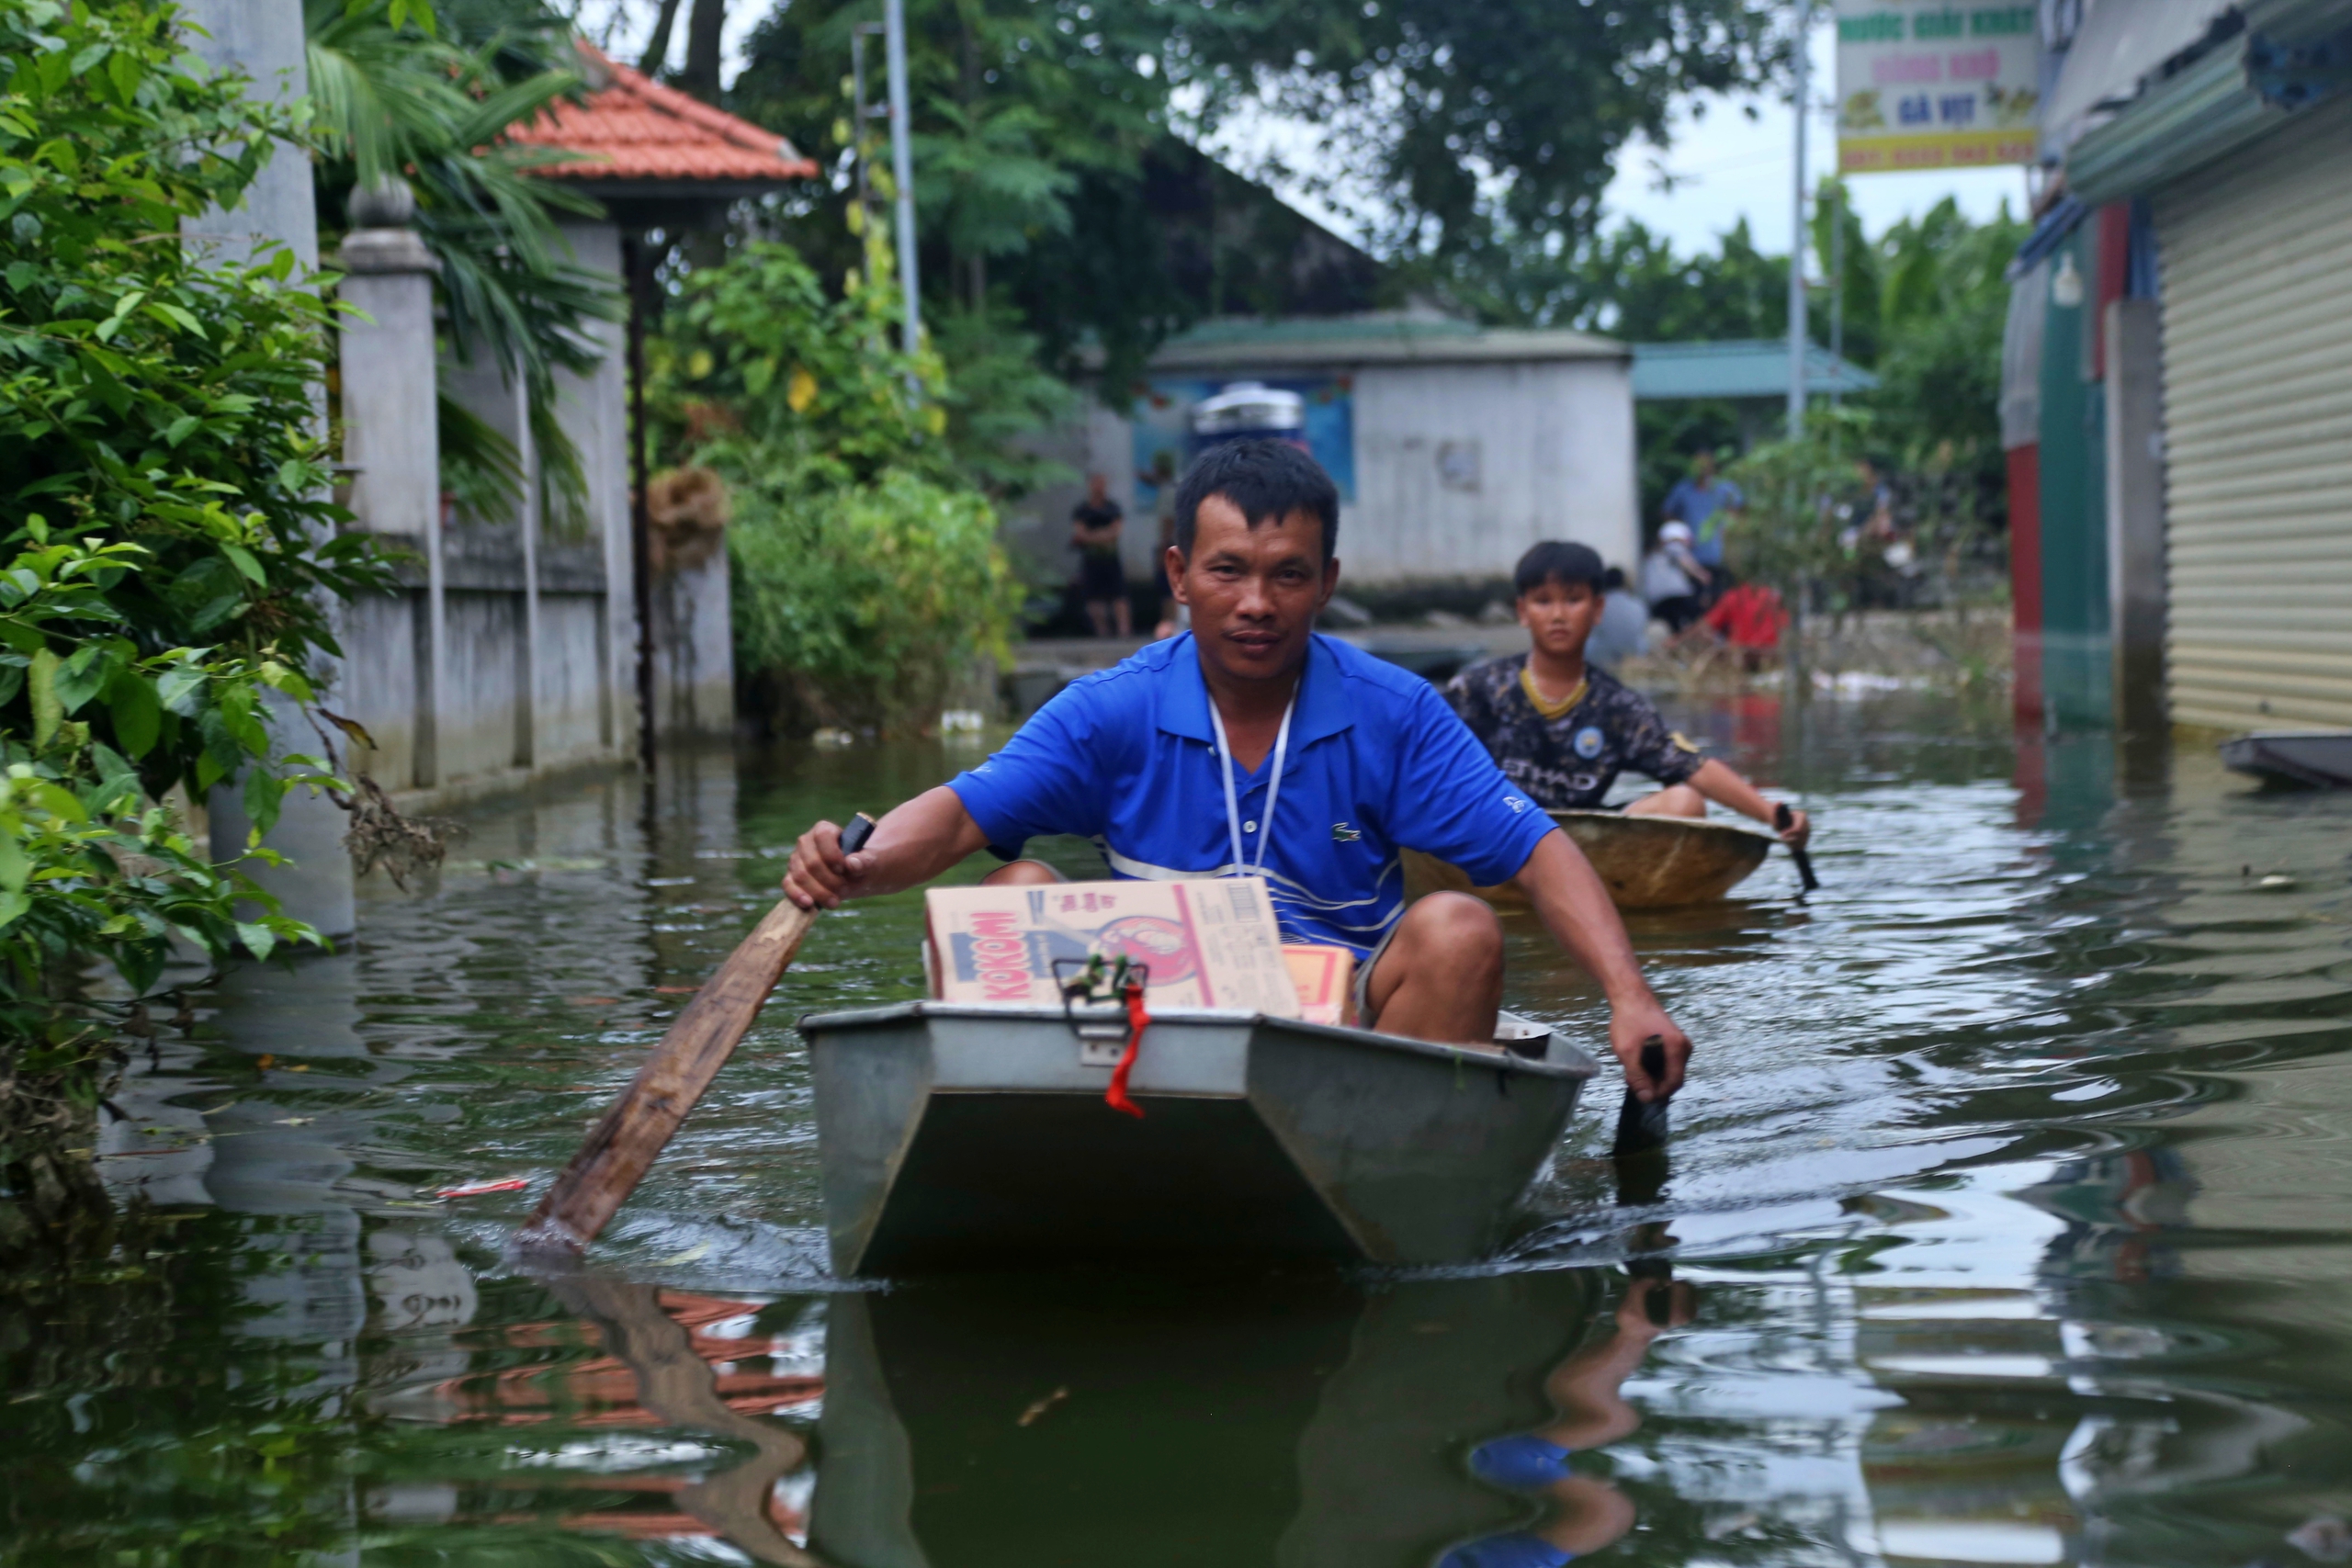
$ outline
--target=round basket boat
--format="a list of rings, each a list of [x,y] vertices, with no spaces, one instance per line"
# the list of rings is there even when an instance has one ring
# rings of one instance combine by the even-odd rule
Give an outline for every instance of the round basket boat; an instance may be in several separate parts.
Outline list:
[[[1762,833],[1728,824],[1690,818],[1628,815],[1601,810],[1563,810],[1549,813],[1591,862],[1620,910],[1659,909],[1720,899],[1764,862],[1775,840]],[[1402,854],[1408,898],[1441,890],[1469,891],[1496,904],[1521,905],[1527,900],[1514,883],[1494,887],[1476,886],[1467,874],[1450,863],[1408,849]]]

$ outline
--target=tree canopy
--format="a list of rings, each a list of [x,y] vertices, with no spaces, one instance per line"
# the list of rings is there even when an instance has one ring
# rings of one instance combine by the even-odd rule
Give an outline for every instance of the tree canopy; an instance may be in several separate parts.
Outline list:
[[[1146,165],[1173,132],[1199,138],[1251,100],[1318,128],[1312,178],[1403,277],[1447,277],[1520,245],[1522,235],[1574,252],[1592,231],[1617,153],[1637,134],[1663,141],[1678,94],[1757,86],[1779,68],[1788,49],[1781,6],[1765,0],[1645,0],[1607,8],[1509,0],[1474,6],[1419,0],[910,0],[910,73],[927,293],[978,308],[999,287],[1022,306],[1028,329],[1047,340],[1082,333],[1120,352],[1155,340],[1210,306],[1150,254]],[[876,16],[874,0],[793,0],[759,25],[729,106],[794,137],[802,147],[835,149],[837,188],[846,189],[853,136],[847,96],[853,28]],[[1073,249],[1123,246],[1117,267],[1088,267]],[[1123,211],[1138,225],[1103,233],[1092,215]],[[873,97],[880,95],[879,49],[870,55]]]

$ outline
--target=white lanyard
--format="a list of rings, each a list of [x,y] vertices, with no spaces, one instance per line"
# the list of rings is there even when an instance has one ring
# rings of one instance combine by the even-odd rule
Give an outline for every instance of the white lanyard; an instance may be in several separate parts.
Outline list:
[[[1296,698],[1295,689],[1283,717],[1274,749],[1263,813],[1258,826],[1258,857],[1254,867],[1245,863],[1233,764],[1226,730],[1212,694],[1209,705],[1222,771],[1227,816],[1231,844],[1233,876],[1262,872]]]

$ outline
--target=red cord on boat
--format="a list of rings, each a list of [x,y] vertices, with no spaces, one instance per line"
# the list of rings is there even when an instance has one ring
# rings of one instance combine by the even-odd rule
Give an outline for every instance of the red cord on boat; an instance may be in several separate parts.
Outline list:
[[[1141,1038],[1151,1021],[1144,1002],[1145,990],[1140,981],[1130,979],[1125,987],[1125,998],[1129,1024],[1129,1033],[1122,1057],[1115,1067],[1105,1095],[1105,1102],[1113,1109],[1140,1119],[1145,1112],[1128,1095],[1126,1087],[1131,1071],[1138,1056]]]

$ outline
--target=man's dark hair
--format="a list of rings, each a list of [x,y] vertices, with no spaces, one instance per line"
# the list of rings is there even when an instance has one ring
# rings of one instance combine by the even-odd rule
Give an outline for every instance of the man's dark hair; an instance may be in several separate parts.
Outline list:
[[[1604,592],[1605,566],[1598,553],[1587,545],[1567,541],[1544,541],[1534,546],[1521,558],[1514,570],[1514,592],[1521,597],[1550,581],[1587,584],[1596,592]]]
[[[1321,523],[1321,558],[1327,567],[1334,557],[1339,522],[1339,495],[1334,482],[1309,454],[1288,442],[1255,437],[1222,444],[1205,451],[1190,465],[1178,484],[1174,506],[1174,544],[1189,558],[1193,547],[1198,509],[1209,497],[1221,497],[1241,513],[1250,528],[1304,511]]]
[[[1625,588],[1627,581],[1626,574],[1621,567],[1612,565],[1608,567],[1601,581],[1600,587],[1603,592],[1614,592]]]

